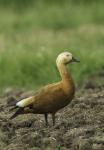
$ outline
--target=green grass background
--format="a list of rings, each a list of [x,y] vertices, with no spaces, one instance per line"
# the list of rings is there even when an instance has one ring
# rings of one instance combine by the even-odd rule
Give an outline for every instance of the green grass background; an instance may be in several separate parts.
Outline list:
[[[36,89],[46,84],[51,83],[60,79],[60,77],[56,67],[55,61],[57,56],[60,52],[67,51],[71,52],[82,62],[79,64],[70,64],[69,67],[72,73],[74,80],[78,83],[82,83],[87,77],[100,71],[104,65],[104,1],[102,0],[96,1],[98,0],[52,0],[54,1],[48,0],[0,0],[0,91],[1,91],[8,87],[17,88],[32,89]]]

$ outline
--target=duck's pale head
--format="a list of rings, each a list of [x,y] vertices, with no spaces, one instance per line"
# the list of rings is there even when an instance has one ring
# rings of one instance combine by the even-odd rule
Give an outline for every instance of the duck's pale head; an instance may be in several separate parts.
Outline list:
[[[69,52],[63,52],[59,54],[56,60],[56,62],[57,64],[62,63],[60,64],[65,64],[65,65],[70,63],[73,62],[80,62],[80,61],[73,57],[73,55]]]

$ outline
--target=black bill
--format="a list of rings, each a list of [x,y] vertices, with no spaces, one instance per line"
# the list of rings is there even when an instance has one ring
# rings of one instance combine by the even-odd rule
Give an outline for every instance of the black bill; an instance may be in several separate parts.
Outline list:
[[[80,62],[80,61],[73,57],[72,58],[72,62]]]

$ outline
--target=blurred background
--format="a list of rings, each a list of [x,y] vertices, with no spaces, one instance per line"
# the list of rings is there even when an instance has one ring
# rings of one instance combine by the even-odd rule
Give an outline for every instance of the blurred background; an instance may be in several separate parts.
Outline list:
[[[28,89],[36,89],[46,84],[51,83],[60,79],[60,77],[56,67],[55,61],[58,54],[63,51],[69,51],[73,53],[81,62],[80,64],[73,64],[69,66],[72,73],[73,77],[77,84],[81,85],[85,81],[91,78],[91,80],[100,74],[103,76],[104,64],[104,1],[102,0],[51,0],[0,0],[0,92],[9,87],[13,88]],[[103,81],[97,80],[98,84],[102,84]]]

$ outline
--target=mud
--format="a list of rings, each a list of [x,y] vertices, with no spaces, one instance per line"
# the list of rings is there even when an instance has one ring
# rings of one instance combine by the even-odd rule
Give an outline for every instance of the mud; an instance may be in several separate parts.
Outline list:
[[[52,123],[51,116],[49,116],[49,125],[47,128],[45,125],[44,116],[42,115],[36,115],[32,114],[19,116],[15,119],[13,120],[9,120],[9,117],[14,113],[10,111],[10,105],[14,102],[16,98],[21,98],[24,94],[26,92],[20,91],[10,91],[0,98],[0,150],[103,150],[104,148],[104,87],[93,88],[89,86],[86,87],[88,88],[85,87],[79,91],[78,90],[74,99],[68,106],[61,110],[56,114],[56,125],[52,127]]]

